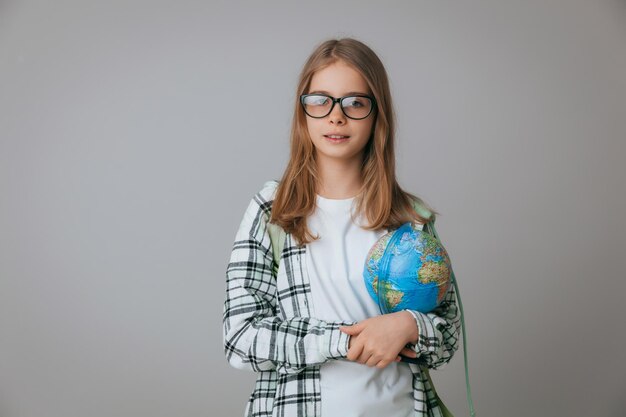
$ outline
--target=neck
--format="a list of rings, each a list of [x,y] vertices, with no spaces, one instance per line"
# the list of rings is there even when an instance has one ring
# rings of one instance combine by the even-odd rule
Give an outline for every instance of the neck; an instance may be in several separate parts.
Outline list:
[[[361,158],[358,156],[347,161],[330,158],[323,158],[317,161],[318,172],[320,176],[320,183],[316,192],[323,197],[335,199],[343,199],[352,197],[358,194],[362,185],[361,168]]]

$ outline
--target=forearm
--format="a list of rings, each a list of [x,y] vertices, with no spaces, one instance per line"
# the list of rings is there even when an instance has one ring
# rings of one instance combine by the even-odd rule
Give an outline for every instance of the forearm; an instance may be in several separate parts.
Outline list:
[[[273,317],[253,318],[242,321],[236,321],[232,323],[233,327],[228,328],[228,324],[225,325],[224,342],[226,356],[230,364],[236,368],[255,371],[273,369],[286,374],[301,372],[304,368],[318,365],[332,359],[337,359],[346,357],[348,349],[348,335],[338,330],[340,325],[352,325],[355,322],[337,322],[325,321],[310,317],[296,317],[285,320],[272,316]]]

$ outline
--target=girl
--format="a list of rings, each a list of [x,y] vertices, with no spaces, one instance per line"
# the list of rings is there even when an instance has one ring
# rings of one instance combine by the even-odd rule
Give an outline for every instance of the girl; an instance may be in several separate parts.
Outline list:
[[[292,128],[290,160],[280,181],[267,181],[250,201],[236,235],[227,272],[227,284],[223,320],[224,349],[227,360],[233,367],[258,373],[256,383],[245,409],[245,416],[324,417],[384,416],[389,417],[440,416],[442,412],[422,368],[437,369],[448,363],[457,349],[460,317],[452,284],[441,306],[427,314],[407,309],[383,315],[367,292],[362,276],[366,255],[373,244],[383,235],[410,221],[420,226],[436,217],[424,218],[412,208],[412,199],[424,204],[418,197],[401,189],[395,178],[394,115],[387,75],[382,63],[371,49],[355,39],[344,38],[322,42],[309,57],[300,74]],[[285,229],[286,235],[276,274],[268,223],[273,223]],[[419,364],[400,361],[403,356],[420,358]]]

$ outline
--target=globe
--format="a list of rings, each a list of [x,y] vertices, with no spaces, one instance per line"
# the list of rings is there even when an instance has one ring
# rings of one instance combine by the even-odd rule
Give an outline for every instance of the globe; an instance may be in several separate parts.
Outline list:
[[[370,249],[366,257],[363,275],[364,281],[369,294],[379,307],[382,314],[410,309],[426,313],[436,308],[442,301],[451,284],[451,263],[447,252],[438,239],[427,232],[418,228],[413,222],[407,222],[397,229],[389,232],[382,236],[378,240]]]

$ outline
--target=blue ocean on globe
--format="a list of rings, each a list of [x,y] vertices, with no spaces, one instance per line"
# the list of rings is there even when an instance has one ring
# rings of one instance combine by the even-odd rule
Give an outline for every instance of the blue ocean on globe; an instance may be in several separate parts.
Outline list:
[[[380,237],[367,254],[363,274],[364,281],[369,294],[379,307],[382,314],[401,311],[405,309],[411,309],[426,313],[436,308],[442,301],[451,284],[451,263],[447,252],[437,238],[425,231],[420,229],[421,225],[408,222],[398,228]]]

